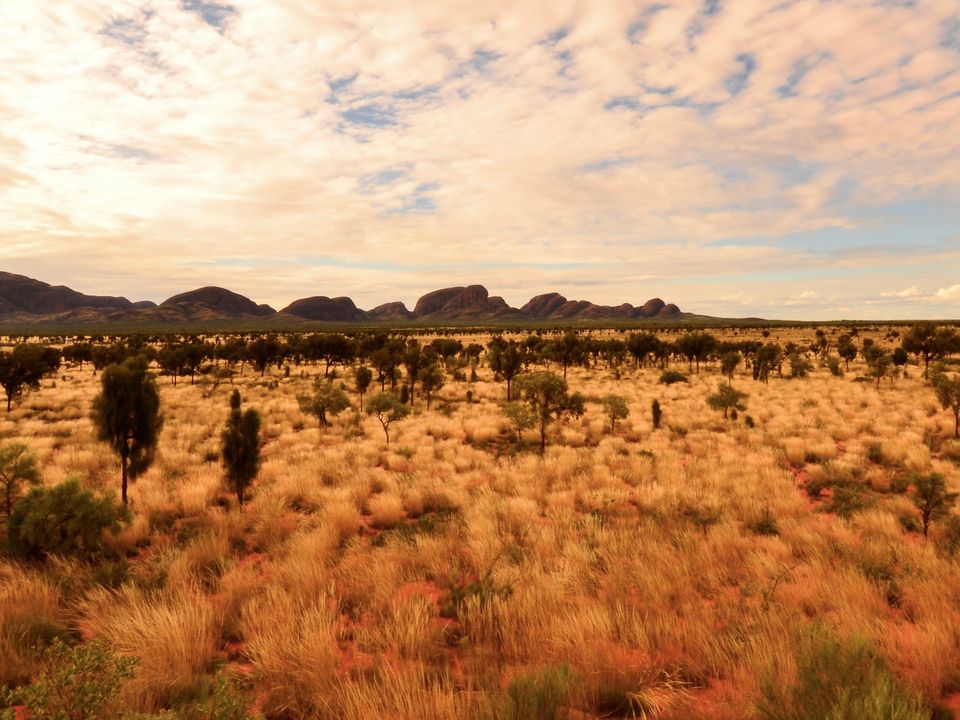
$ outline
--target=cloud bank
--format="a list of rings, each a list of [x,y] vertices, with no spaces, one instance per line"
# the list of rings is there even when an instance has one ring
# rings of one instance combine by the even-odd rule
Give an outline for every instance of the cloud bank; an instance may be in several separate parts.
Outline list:
[[[367,0],[88,0],[83,3],[36,0],[0,7],[5,38],[0,47],[0,267],[91,292],[120,291],[136,299],[158,299],[199,284],[221,284],[277,306],[307,294],[351,294],[362,307],[415,296],[438,286],[480,281],[515,305],[546,289],[601,302],[642,301],[655,294],[700,313],[781,317],[957,317],[960,244],[960,13],[954,0],[786,0],[667,0],[663,2],[561,2],[401,3]]]

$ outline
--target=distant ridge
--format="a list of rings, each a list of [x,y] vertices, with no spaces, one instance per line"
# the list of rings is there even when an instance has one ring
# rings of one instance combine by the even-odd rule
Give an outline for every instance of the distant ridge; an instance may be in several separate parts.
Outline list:
[[[538,295],[519,308],[510,307],[502,297],[491,296],[484,285],[457,286],[430,291],[419,298],[412,311],[400,301],[385,303],[370,310],[359,309],[351,298],[320,295],[296,300],[278,312],[270,307],[222,287],[207,286],[175,295],[158,305],[149,301],[134,302],[122,297],[86,295],[64,286],[54,286],[22,275],[0,272],[0,325],[19,323],[33,325],[48,323],[130,323],[138,325],[208,323],[241,319],[255,325],[262,321],[265,327],[284,321],[350,324],[354,323],[453,322],[527,321],[544,322],[604,321],[639,320],[653,318],[674,318],[685,315],[677,305],[653,297],[637,307],[628,303],[615,306],[600,305],[584,300],[570,300],[556,292]]]

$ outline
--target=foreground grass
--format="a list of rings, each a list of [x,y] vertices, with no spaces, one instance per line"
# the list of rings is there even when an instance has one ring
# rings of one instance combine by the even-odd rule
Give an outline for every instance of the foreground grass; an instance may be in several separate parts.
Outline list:
[[[940,472],[954,490],[960,483],[952,424],[914,368],[893,383],[856,382],[857,364],[842,378],[818,368],[808,379],[754,383],[742,369],[733,382],[751,395],[736,421],[708,409],[704,398],[718,386],[716,367],[669,387],[659,384],[659,369],[571,368],[570,385],[592,399],[614,392],[626,396],[631,415],[611,434],[600,404],[591,403],[584,417],[553,426],[542,458],[532,431],[519,448],[500,407],[504,388],[483,368],[478,383],[447,383],[428,412],[424,404],[392,430],[388,449],[376,420],[345,412],[324,432],[300,412],[296,400],[319,370],[293,368],[290,377],[239,377],[245,403],[263,414],[265,461],[246,508],[239,512],[223,483],[217,456],[219,430],[228,412],[226,387],[207,400],[198,386],[161,384],[165,422],[157,464],[130,488],[133,524],[109,542],[124,561],[90,567],[61,558],[30,568],[0,559],[0,685],[44,678],[44,658],[36,647],[57,638],[138,659],[105,716],[188,712],[225,694],[242,700],[242,712],[274,718],[511,718],[612,717],[704,718],[929,717],[934,706],[955,704],[960,685],[960,585],[949,523],[935,523],[927,540],[916,531],[916,511],[904,492],[910,473]],[[116,462],[96,441],[87,415],[98,381],[90,371],[71,370],[0,419],[0,438],[24,440],[39,457],[47,485],[78,476],[88,487],[112,489],[119,483]],[[654,398],[664,407],[663,427],[654,431],[648,411]]]

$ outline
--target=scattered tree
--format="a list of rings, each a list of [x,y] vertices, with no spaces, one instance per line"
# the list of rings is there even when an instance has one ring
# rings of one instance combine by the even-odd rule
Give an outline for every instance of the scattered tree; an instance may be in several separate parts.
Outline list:
[[[26,444],[20,443],[11,443],[0,446],[0,489],[3,493],[3,508],[8,517],[11,512],[13,505],[20,497],[20,491],[23,484],[36,485],[40,483],[40,474],[36,459]]]
[[[12,552],[23,559],[39,560],[51,554],[65,555],[87,559],[104,552],[103,537],[106,530],[116,531],[129,516],[125,507],[118,506],[110,496],[98,497],[90,490],[82,488],[78,480],[71,479],[49,488],[35,487],[14,505],[8,521],[8,543]]]
[[[736,351],[732,351],[724,354],[721,358],[721,366],[722,374],[728,378],[728,382],[732,382],[732,379],[735,372],[742,359],[740,353]]]
[[[421,387],[427,400],[427,407],[429,410],[431,403],[432,395],[443,387],[445,380],[442,368],[436,363],[431,363],[420,371],[420,379]]]
[[[920,513],[923,533],[927,537],[930,523],[935,520],[946,517],[956,502],[960,494],[947,491],[943,476],[938,473],[931,473],[927,475],[915,475],[912,479],[913,490],[912,499]]]
[[[584,413],[584,398],[578,393],[569,394],[566,381],[561,377],[549,371],[538,371],[523,374],[516,378],[516,385],[521,398],[530,406],[539,427],[541,442],[541,452],[545,452],[546,432],[551,421],[560,419],[566,415],[578,417]]]
[[[662,420],[662,410],[658,400],[654,399],[651,404],[651,417],[654,431],[660,428]]]
[[[846,369],[849,373],[849,363],[858,355],[858,350],[850,334],[843,334],[838,338],[837,345],[837,351],[839,356],[845,361]]]
[[[527,429],[532,428],[536,422],[536,418],[532,409],[527,403],[519,401],[512,401],[505,404],[503,409],[506,416],[513,424],[516,430],[518,446],[522,441],[522,432]]]
[[[511,401],[511,385],[513,380],[520,372],[527,358],[526,351],[514,340],[507,341],[499,336],[492,339],[488,346],[489,363],[491,368],[497,377],[506,381],[507,401]]]
[[[629,409],[625,398],[619,395],[613,394],[608,394],[601,399],[602,406],[606,415],[610,420],[611,424],[611,433],[615,433],[615,428],[617,420],[624,419],[629,416]]]
[[[367,366],[361,366],[356,368],[354,375],[355,386],[359,399],[359,411],[363,413],[363,397],[371,385],[373,376],[372,372]]]
[[[946,373],[943,366],[939,364],[934,367],[934,369],[930,376],[931,383],[939,401],[944,409],[949,409],[953,412],[955,420],[955,437],[960,438],[960,375]]]
[[[366,410],[367,414],[376,416],[383,428],[388,446],[390,441],[389,429],[391,424],[401,420],[409,414],[410,410],[409,406],[399,401],[394,395],[384,392],[379,392],[370,399]]]
[[[0,352],[0,384],[6,392],[7,404],[7,412],[11,410],[12,402],[19,400],[27,389],[38,390],[40,381],[46,374],[56,371],[60,365],[60,354],[57,350],[33,343],[23,343],[15,346],[11,352]]]
[[[228,482],[236,493],[239,507],[243,507],[246,489],[257,475],[260,465],[260,453],[262,442],[260,435],[261,418],[258,412],[252,408],[242,412],[240,392],[236,389],[231,397],[231,413],[221,434],[221,455]]]
[[[707,397],[707,403],[713,409],[723,411],[724,418],[727,419],[731,410],[743,411],[747,408],[742,401],[748,397],[748,394],[736,389],[731,384],[720,383],[716,393],[712,394]]]
[[[154,376],[148,372],[146,359],[141,356],[129,357],[122,365],[109,365],[101,376],[101,392],[94,400],[92,417],[101,441],[109,443],[121,460],[121,495],[123,503],[127,503],[128,478],[134,479],[144,472],[152,464],[162,423],[160,412],[160,397]]]
[[[322,429],[327,428],[329,424],[327,414],[335,416],[350,406],[349,400],[342,388],[335,384],[332,379],[318,378],[314,382],[314,391],[312,395],[298,395],[298,403],[302,412],[312,415],[317,418]]]

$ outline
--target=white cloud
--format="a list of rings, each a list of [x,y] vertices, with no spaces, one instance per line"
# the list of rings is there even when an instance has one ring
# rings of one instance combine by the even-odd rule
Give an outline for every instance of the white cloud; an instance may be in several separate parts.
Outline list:
[[[945,288],[938,289],[936,293],[936,298],[944,300],[955,300],[960,299],[960,284],[956,284]]]
[[[831,267],[830,255],[779,243],[777,237],[863,225],[864,216],[844,203],[874,206],[905,199],[960,196],[960,54],[939,45],[943,22],[955,14],[955,0],[929,0],[916,7],[880,6],[868,0],[828,4],[807,0],[773,6],[764,0],[725,3],[716,15],[702,15],[702,0],[675,0],[640,24],[636,2],[395,3],[388,0],[233,0],[236,12],[219,28],[174,0],[37,0],[0,6],[0,21],[8,29],[0,56],[0,264],[82,289],[160,298],[195,284],[218,282],[280,305],[299,295],[352,293],[365,306],[456,282],[482,281],[515,303],[547,288],[610,303],[659,295],[687,306],[713,301],[703,284],[672,285],[669,279],[755,276],[783,269]],[[758,303],[802,299],[804,279],[771,295],[749,290]],[[748,54],[756,65],[737,94],[726,83]],[[872,265],[931,262],[931,252],[872,260]],[[870,295],[855,278],[845,292]],[[861,257],[834,261],[859,268]]]

